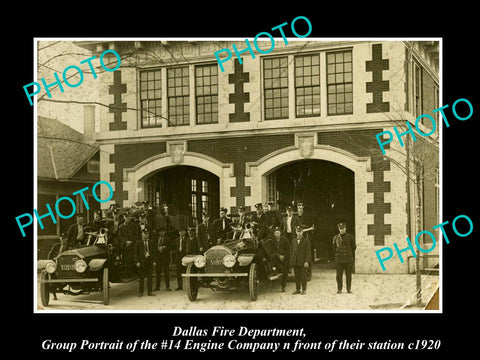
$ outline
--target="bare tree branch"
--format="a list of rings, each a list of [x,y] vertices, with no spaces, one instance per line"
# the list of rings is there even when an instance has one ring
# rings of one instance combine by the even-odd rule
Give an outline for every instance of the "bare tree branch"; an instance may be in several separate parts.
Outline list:
[[[61,42],[62,41],[58,41],[54,42],[41,48],[38,48],[38,51],[40,51],[50,47],[57,44]]]
[[[69,104],[71,103],[75,104],[88,105],[96,105],[108,108],[109,109],[123,109],[135,111],[142,111],[152,115],[156,117],[164,119],[168,121],[170,120],[167,118],[162,116],[148,110],[144,109],[143,110],[131,107],[125,107],[113,105],[107,105],[99,102],[93,101],[87,101],[69,100],[65,100],[51,99],[43,98],[39,100],[48,102],[59,103],[65,103]]]

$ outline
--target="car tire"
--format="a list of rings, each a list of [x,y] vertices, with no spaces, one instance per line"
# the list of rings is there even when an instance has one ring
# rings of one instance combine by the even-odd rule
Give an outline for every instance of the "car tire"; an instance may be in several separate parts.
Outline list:
[[[249,277],[249,288],[250,300],[252,301],[256,301],[258,296],[258,286],[259,284],[257,270],[257,264],[253,262],[250,266]]]
[[[189,301],[194,301],[197,299],[198,291],[198,282],[197,278],[187,276],[186,279],[186,288],[188,296]],[[190,274],[194,272],[192,270],[193,268],[193,264],[191,263],[187,265],[186,274]]]
[[[109,303],[109,270],[106,266],[103,270],[103,285],[102,289],[103,295],[103,303],[104,305],[108,305]]]
[[[48,283],[41,282],[40,286],[41,300],[43,306],[47,307],[49,304],[50,292]],[[48,280],[49,278],[48,274],[46,272],[42,272],[41,275],[41,280]]]

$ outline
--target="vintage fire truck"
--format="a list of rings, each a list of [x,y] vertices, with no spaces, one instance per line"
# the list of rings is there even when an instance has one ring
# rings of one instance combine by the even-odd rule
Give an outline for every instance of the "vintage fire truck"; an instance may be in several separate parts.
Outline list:
[[[109,302],[109,290],[110,282],[120,282],[120,259],[115,253],[115,248],[108,240],[108,229],[102,228],[98,231],[92,231],[86,228],[85,231],[88,235],[87,243],[83,246],[67,250],[60,253],[53,259],[47,260],[38,260],[37,269],[40,270],[40,283],[41,301],[44,306],[49,306],[50,294],[57,293],[61,293],[69,295],[77,295],[88,294],[92,292],[101,292],[103,297],[103,302],[106,306]]]
[[[186,278],[186,288],[188,297],[190,301],[196,301],[198,294],[199,287],[209,288],[215,291],[224,290],[229,290],[248,287],[251,302],[256,301],[258,294],[259,284],[261,280],[273,280],[279,278],[282,274],[273,274],[274,270],[270,263],[262,242],[259,242],[254,234],[251,224],[247,224],[239,239],[226,240],[223,244],[215,245],[210,248],[202,255],[186,255],[182,260],[182,264],[187,267],[186,273],[182,275]]]

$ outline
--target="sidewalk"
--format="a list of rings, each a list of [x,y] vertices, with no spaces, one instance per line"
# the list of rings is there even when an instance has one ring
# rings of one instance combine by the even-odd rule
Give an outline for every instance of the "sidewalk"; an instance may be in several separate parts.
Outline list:
[[[247,288],[234,291],[214,291],[204,288],[199,289],[198,299],[193,302],[189,301],[185,290],[166,292],[163,280],[161,290],[153,297],[145,296],[138,299],[138,280],[120,284],[112,284],[110,291],[110,303],[107,307],[97,301],[102,299],[100,293],[79,296],[75,297],[58,294],[58,301],[51,301],[51,305],[45,310],[125,310],[129,311],[142,310],[165,311],[219,311],[251,310],[258,311],[367,311],[386,310],[391,311],[422,310],[432,297],[438,286],[439,280],[438,275],[422,275],[422,301],[424,305],[421,309],[414,306],[416,297],[416,274],[352,274],[352,294],[347,294],[345,288],[342,294],[337,294],[335,275],[335,270],[314,266],[312,281],[308,282],[306,295],[291,295],[295,288],[292,274],[290,274],[287,284],[286,292],[282,294],[279,280],[275,281],[269,289],[265,284],[261,284],[257,301],[250,302]],[[175,289],[177,284],[175,274],[172,270],[171,279],[171,288]],[[38,294],[38,304],[41,309],[41,302]]]

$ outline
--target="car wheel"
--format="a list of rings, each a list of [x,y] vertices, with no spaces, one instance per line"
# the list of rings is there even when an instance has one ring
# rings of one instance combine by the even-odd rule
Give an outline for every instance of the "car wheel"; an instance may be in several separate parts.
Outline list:
[[[108,268],[104,268],[103,271],[103,286],[102,290],[103,294],[103,303],[104,305],[108,305],[109,303],[109,272]]]
[[[46,307],[47,306],[49,305],[49,299],[50,295],[49,284],[47,283],[41,282],[40,287],[41,299],[42,305]],[[41,279],[42,281],[47,280],[50,278],[46,272],[42,272],[41,275]]]
[[[257,264],[253,262],[250,266],[249,277],[249,292],[251,301],[255,301],[257,300],[258,292],[258,287],[259,281],[258,283]]]
[[[186,277],[186,288],[189,300],[194,302],[197,298],[198,292],[198,282],[197,278],[191,277]],[[187,267],[186,272],[186,274],[190,274],[193,273],[193,264],[189,263]]]

